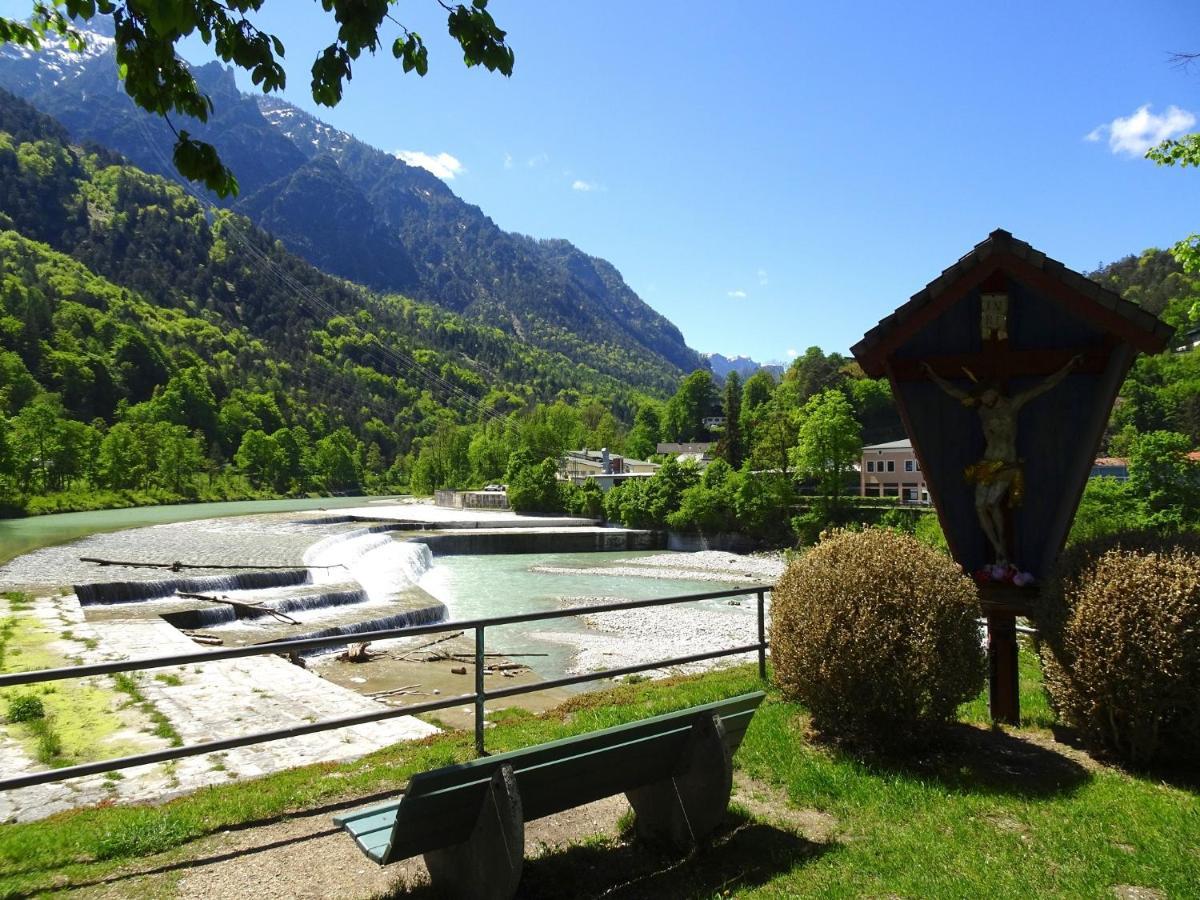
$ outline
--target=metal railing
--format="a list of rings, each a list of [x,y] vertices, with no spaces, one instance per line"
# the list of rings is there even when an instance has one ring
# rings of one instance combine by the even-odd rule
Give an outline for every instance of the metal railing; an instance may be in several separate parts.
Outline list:
[[[473,693],[271,730],[0,779],[0,790],[11,790],[310,734],[474,703],[475,751],[485,755],[484,728],[487,701],[674,666],[757,651],[760,678],[766,678],[765,595],[774,588],[770,585],[752,585],[737,589],[510,615],[322,637],[280,641],[211,651],[14,673],[0,676],[0,688],[256,656],[297,653],[387,639],[472,630],[475,634],[475,684]],[[484,684],[487,629],[507,625],[751,595],[756,594],[758,639],[755,643],[488,691]]]

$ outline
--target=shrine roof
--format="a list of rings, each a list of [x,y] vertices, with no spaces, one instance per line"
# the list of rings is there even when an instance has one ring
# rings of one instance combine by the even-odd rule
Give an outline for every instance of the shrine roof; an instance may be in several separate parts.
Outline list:
[[[1073,295],[1094,311],[1099,325],[1145,352],[1159,352],[1173,336],[1173,329],[1137,305],[1055,260],[1004,230],[997,229],[892,313],[867,332],[850,350],[867,373],[875,377],[883,374],[883,357],[940,311],[937,307],[951,305],[964,294],[963,283],[974,273],[1002,268],[1021,280],[1023,275],[1040,275],[1039,280]],[[958,295],[947,300],[946,295],[952,292]]]

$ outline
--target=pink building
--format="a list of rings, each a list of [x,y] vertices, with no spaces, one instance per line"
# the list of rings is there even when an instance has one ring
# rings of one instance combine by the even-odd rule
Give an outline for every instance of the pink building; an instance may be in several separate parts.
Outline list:
[[[930,499],[925,480],[910,440],[905,439],[863,447],[860,471],[860,496],[899,497],[904,503],[929,503]]]

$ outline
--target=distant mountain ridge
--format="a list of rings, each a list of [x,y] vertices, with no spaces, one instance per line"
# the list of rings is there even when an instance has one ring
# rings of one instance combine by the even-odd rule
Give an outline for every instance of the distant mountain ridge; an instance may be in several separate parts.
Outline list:
[[[783,373],[784,369],[782,365],[770,363],[759,363],[748,357],[741,355],[731,358],[718,353],[706,353],[701,355],[707,362],[715,377],[723,380],[732,371],[736,371],[743,380],[761,369],[765,369],[777,378]]]
[[[566,354],[600,371],[653,392],[671,391],[681,374],[704,366],[699,355],[687,345],[677,327],[639,298],[612,264],[586,254],[565,240],[539,240],[503,231],[478,208],[463,201],[441,180],[326,124],[278,98],[249,96],[238,92],[231,69],[212,63],[194,68],[195,79],[217,107],[208,124],[188,123],[189,132],[216,145],[240,182],[241,194],[231,206],[270,232],[288,248],[329,273],[379,289],[430,301],[502,330],[531,345]],[[122,153],[146,171],[179,180],[170,162],[173,135],[165,123],[136,109],[116,79],[110,39],[88,33],[90,52],[76,58],[52,40],[39,55],[10,47],[0,51],[0,84],[61,121],[76,141],[91,141]]]

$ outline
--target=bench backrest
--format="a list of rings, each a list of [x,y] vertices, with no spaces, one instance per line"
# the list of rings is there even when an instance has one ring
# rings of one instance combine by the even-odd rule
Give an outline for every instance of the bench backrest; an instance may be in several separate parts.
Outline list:
[[[360,836],[377,824],[379,832],[372,840],[376,851],[369,854],[384,864],[465,841],[474,826],[491,778],[502,765],[513,767],[526,822],[670,777],[694,722],[701,716],[720,715],[731,756],[740,744],[750,720],[765,694],[756,692],[631,723],[437,769],[413,777],[398,808],[393,804],[356,814],[355,833]],[[383,829],[391,831],[385,847]]]

